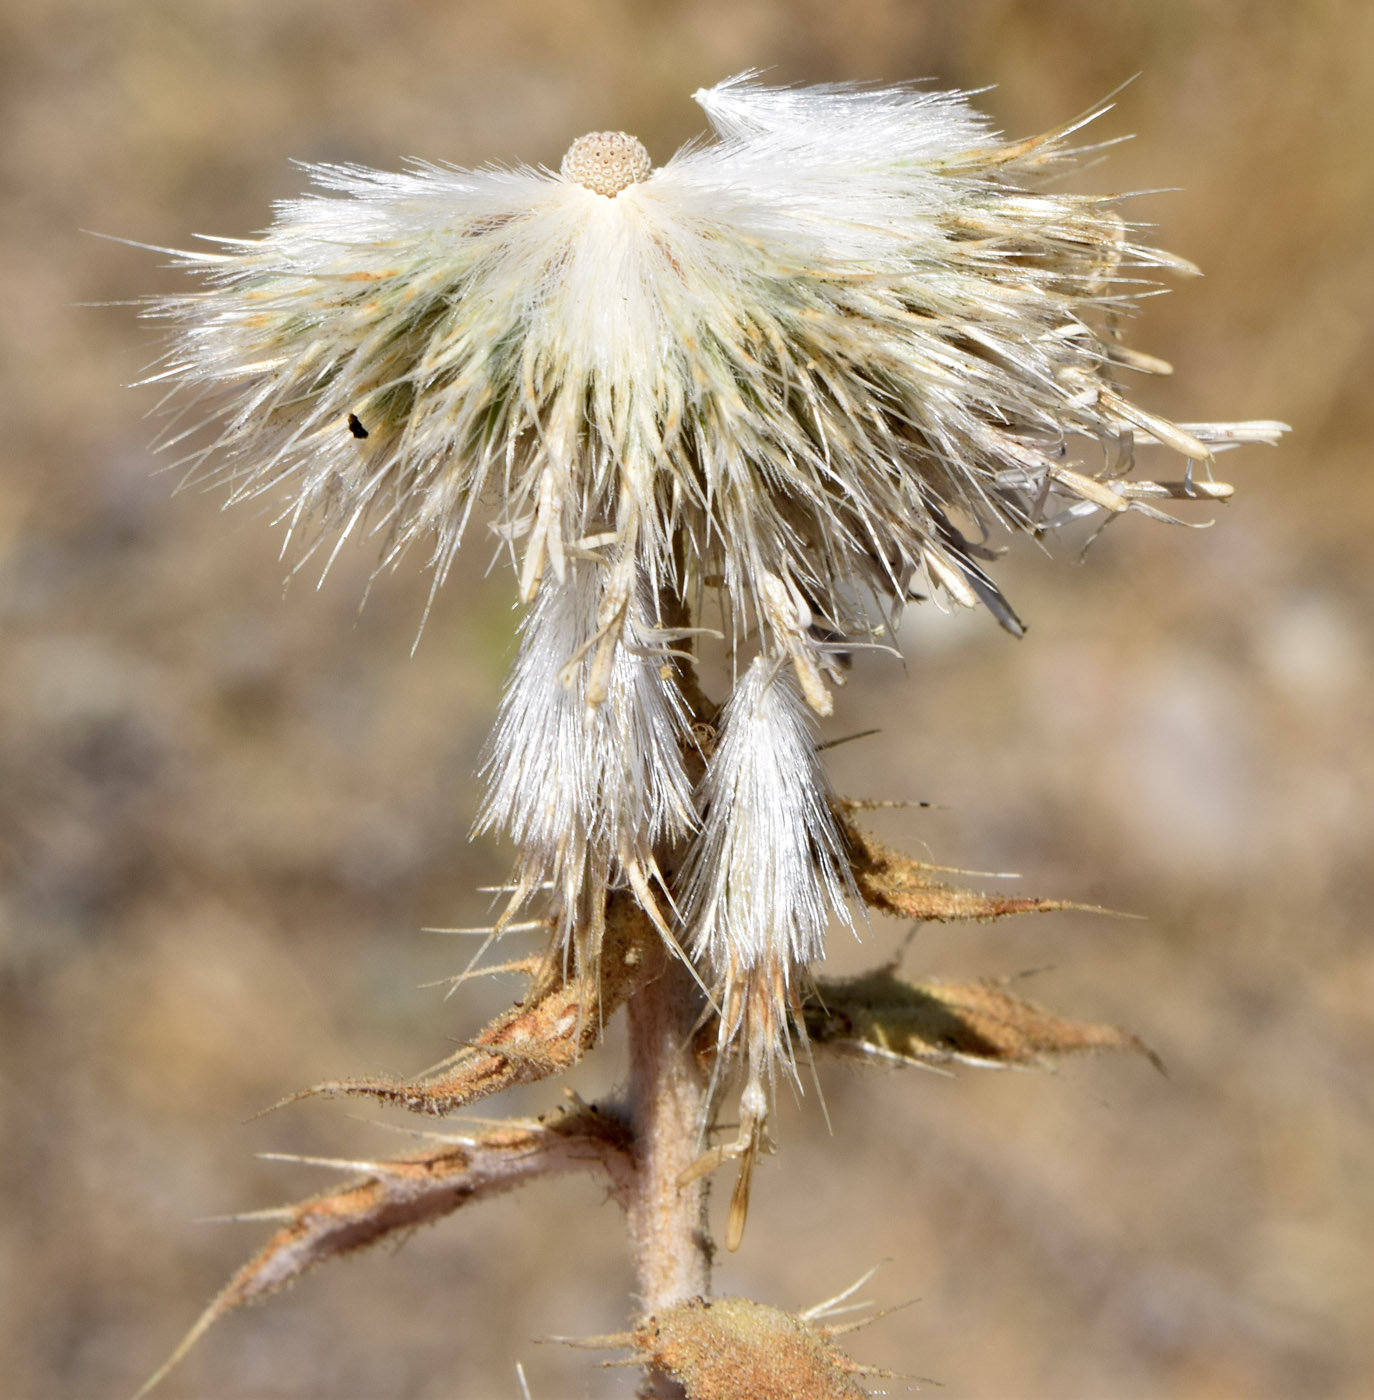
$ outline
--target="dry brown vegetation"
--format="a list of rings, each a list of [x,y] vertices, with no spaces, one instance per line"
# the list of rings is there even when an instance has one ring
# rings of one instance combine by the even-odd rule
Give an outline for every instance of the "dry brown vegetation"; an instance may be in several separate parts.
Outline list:
[[[1374,13],[1364,1],[1046,0],[489,4],[15,0],[0,13],[0,112],[4,119],[0,661],[0,1067],[5,1121],[0,1249],[6,1393],[43,1399],[131,1392],[261,1238],[261,1226],[192,1226],[196,1218],[298,1200],[337,1182],[254,1154],[394,1158],[408,1145],[324,1102],[242,1122],[296,1086],[345,1074],[409,1076],[510,1003],[510,983],[468,982],[449,1003],[415,985],[457,971],[469,952],[419,926],[480,923],[505,854],[465,842],[477,795],[471,776],[510,647],[512,588],[471,550],[409,660],[427,583],[415,566],[382,583],[354,621],[370,558],[351,551],[319,594],[304,575],[285,597],[266,525],[151,476],[149,394],[122,390],[153,353],[131,311],[87,306],[172,287],[155,257],[81,234],[84,228],[175,246],[199,231],[247,233],[301,183],[286,159],[557,159],[572,134],[604,126],[635,130],[659,158],[701,126],[689,91],[750,64],[789,79],[933,77],[946,85],[999,85],[981,101],[1015,134],[1052,126],[1140,71],[1101,134],[1140,134],[1087,177],[1096,188],[1180,188],[1134,206],[1209,276],[1150,303],[1134,342],[1176,364],[1154,401],[1175,417],[1281,417],[1296,430],[1280,451],[1234,458],[1238,495],[1208,534],[1114,525],[1080,566],[1020,550],[1002,576],[1031,633],[1015,643],[983,616],[914,619],[909,670],[864,660],[837,730],[884,730],[832,753],[837,788],[937,804],[871,818],[884,840],[944,864],[1023,872],[1025,882],[973,881],[1144,914],[1130,921],[1070,912],[988,925],[922,929],[902,973],[1049,1005],[1134,1030],[1168,1063],[1168,1080],[1129,1058],[1070,1064],[1055,1075],[820,1072],[834,1135],[826,1135],[815,1094],[779,1106],[780,1155],[760,1166],[745,1247],[721,1268],[720,1290],[802,1310],[887,1259],[865,1295],[914,1305],[844,1343],[863,1362],[941,1380],[944,1396],[1363,1396],[1374,1386],[1368,1299],[1374,1286],[1374,950],[1369,933],[1374,647],[1370,582],[1374,188]],[[516,1396],[515,1357],[537,1397],[625,1394],[626,1376],[532,1337],[621,1333],[629,1268],[598,1185],[574,1172],[311,1278],[271,1306],[224,1321],[166,1384],[166,1396]],[[868,947],[836,947],[837,980],[897,948],[899,924],[876,920]],[[501,1112],[549,1112],[557,1095],[536,1084],[503,1096]],[[571,1077],[588,1100],[613,1087],[614,1054]]]

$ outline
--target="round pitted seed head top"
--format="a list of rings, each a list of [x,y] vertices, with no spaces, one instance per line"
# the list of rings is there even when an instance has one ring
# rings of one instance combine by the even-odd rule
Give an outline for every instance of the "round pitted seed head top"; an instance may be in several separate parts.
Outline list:
[[[594,132],[578,138],[567,151],[561,166],[561,175],[605,196],[613,197],[630,185],[646,179],[653,168],[647,150],[638,139],[624,132]]]

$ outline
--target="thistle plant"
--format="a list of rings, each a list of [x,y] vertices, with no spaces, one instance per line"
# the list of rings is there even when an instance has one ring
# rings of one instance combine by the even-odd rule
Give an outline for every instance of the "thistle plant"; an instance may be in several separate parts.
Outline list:
[[[901,613],[915,600],[986,609],[1012,635],[1024,628],[991,574],[1002,540],[1135,515],[1168,522],[1168,500],[1223,502],[1232,491],[1211,472],[1219,450],[1278,438],[1272,422],[1176,424],[1135,403],[1122,381],[1169,370],[1120,339],[1135,297],[1190,265],[1141,241],[1113,198],[1067,193],[1046,180],[1073,165],[1075,132],[1103,110],[1029,140],[1003,141],[961,95],[898,87],[766,88],[747,75],[695,94],[715,132],[657,167],[632,135],[596,132],[572,143],[559,171],[414,164],[400,175],[335,164],[308,169],[320,193],[282,204],[264,235],[176,256],[202,288],[150,305],[175,333],[155,373],[189,411],[187,475],[226,488],[231,500],[271,500],[306,559],[360,533],[380,541],[380,569],[419,546],[439,588],[463,540],[484,533],[509,560],[524,611],[519,647],[482,765],[479,829],[508,839],[515,861],[491,935],[539,930],[524,998],[433,1070],[411,1080],[343,1079],[305,1092],[358,1095],[444,1116],[508,1087],[557,1075],[593,1048],[622,1004],[630,1026],[631,1082],[610,1106],[449,1134],[420,1155],[366,1166],[353,1184],[280,1212],[282,1227],[212,1305],[195,1329],[322,1261],[551,1171],[600,1171],[625,1212],[639,1280],[633,1327],[618,1339],[646,1367],[641,1395],[861,1394],[821,1321],[738,1300],[710,1308],[706,1182],[718,1167],[734,1167],[725,1245],[738,1248],[778,1086],[805,1088],[808,1057],[829,1050],[891,1061],[1023,1064],[1090,1047],[1144,1048],[1126,1032],[1056,1018],[993,984],[911,983],[892,965],[844,983],[816,971],[835,932],[868,938],[867,910],[913,919],[986,919],[1065,905],[963,890],[868,836],[825,778],[820,730],[858,648],[894,652]],[[1182,459],[1171,480],[1134,474],[1144,449]],[[704,658],[724,680],[708,695],[697,668]],[[738,1128],[717,1129],[735,1103]]]

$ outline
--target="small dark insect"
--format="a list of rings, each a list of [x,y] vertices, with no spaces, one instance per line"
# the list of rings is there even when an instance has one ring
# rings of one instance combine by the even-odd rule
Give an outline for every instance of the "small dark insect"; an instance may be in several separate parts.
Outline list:
[[[368,437],[369,433],[355,413],[349,413],[347,419],[348,426],[352,434],[355,438],[362,439]]]

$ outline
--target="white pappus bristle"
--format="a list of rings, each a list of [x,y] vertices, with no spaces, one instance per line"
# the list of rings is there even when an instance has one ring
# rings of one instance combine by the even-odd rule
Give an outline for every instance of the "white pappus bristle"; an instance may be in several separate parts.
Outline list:
[[[542,884],[551,883],[558,916],[565,933],[608,888],[627,883],[644,892],[658,876],[653,850],[661,843],[681,841],[697,824],[692,789],[683,761],[689,725],[670,665],[665,667],[662,637],[649,621],[642,592],[632,586],[622,599],[607,590],[604,572],[585,560],[571,564],[562,585],[546,579],[524,623],[522,643],[482,765],[488,789],[477,828],[504,831],[519,851],[515,906]]]
[[[830,792],[817,754],[814,721],[790,669],[780,660],[760,655],[737,684],[723,715],[719,736],[698,795],[703,822],[685,872],[685,926],[690,930],[688,947],[726,986],[732,977],[754,968],[782,968],[784,987],[790,970],[802,968],[823,955],[825,931],[832,917],[851,922],[846,901],[848,878],[841,838],[830,807]]]

